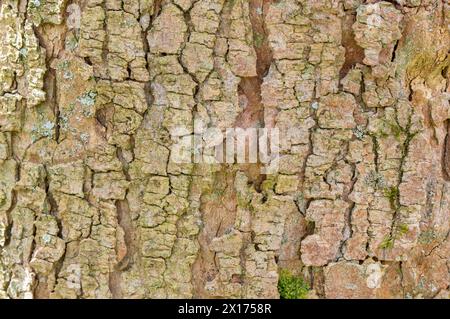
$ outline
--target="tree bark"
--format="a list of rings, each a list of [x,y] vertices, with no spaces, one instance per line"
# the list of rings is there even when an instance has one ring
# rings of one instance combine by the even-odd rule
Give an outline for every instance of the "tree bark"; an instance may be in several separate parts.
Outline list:
[[[450,139],[450,68],[450,6],[446,0],[72,0],[0,0],[0,298],[285,298],[286,278],[301,280],[305,291],[292,296],[312,298],[449,298],[450,274]],[[250,140],[245,164],[232,157],[221,161],[213,146],[222,145],[228,153],[234,136],[218,134],[237,128],[279,133],[278,156],[250,161]],[[270,134],[269,146],[276,146],[276,137]],[[193,142],[203,153],[189,149]]]

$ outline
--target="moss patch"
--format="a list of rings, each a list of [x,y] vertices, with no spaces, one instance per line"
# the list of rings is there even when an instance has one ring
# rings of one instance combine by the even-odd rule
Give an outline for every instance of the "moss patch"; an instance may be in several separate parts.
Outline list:
[[[398,187],[393,186],[384,189],[384,195],[388,198],[392,209],[396,210],[398,205],[397,204],[399,195],[399,191]]]
[[[282,270],[279,277],[278,288],[279,293],[281,299],[306,299],[310,288],[308,284],[304,280],[304,279],[299,276],[295,276],[291,274],[288,270]]]
[[[381,243],[380,246],[381,249],[389,249],[393,248],[395,239],[391,236],[389,235],[385,237]]]

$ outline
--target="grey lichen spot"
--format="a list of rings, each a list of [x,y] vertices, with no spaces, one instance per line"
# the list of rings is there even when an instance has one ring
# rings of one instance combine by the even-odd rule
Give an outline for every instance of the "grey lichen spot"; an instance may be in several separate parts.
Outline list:
[[[357,139],[362,140],[364,137],[366,133],[364,127],[359,125],[357,125],[353,130],[353,132]]]
[[[26,48],[21,48],[19,51],[19,55],[20,59],[22,59],[23,60],[27,58],[28,53],[28,49],[25,47]]]
[[[44,234],[42,237],[42,239],[43,243],[47,244],[51,242],[51,238],[53,238],[48,234]]]
[[[385,187],[385,182],[383,176],[379,173],[375,171],[370,171],[364,180],[367,185],[375,189],[384,189]]]
[[[55,123],[48,120],[49,121],[46,121],[42,124],[33,126],[32,131],[31,129],[32,137],[32,141],[35,142],[40,138],[44,137],[45,138],[53,138],[54,133]]]
[[[80,136],[81,141],[85,144],[87,144],[89,140],[90,135],[87,133],[81,133]]]
[[[70,51],[74,51],[77,47],[78,49],[78,40],[75,35],[71,34],[69,34],[66,39],[65,42],[66,49]]]
[[[41,5],[41,1],[39,0],[30,0],[30,8],[39,8]]]
[[[84,106],[94,106],[96,101],[97,96],[97,92],[91,91],[90,91],[80,96],[77,100]]]

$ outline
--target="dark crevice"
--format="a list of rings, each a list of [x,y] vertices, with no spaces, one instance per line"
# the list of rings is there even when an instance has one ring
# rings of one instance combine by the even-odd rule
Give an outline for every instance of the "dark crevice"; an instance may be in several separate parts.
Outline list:
[[[263,83],[264,77],[268,72],[273,60],[273,54],[268,41],[268,34],[265,22],[265,17],[271,1],[267,0],[249,0],[250,20],[252,26],[254,45],[254,49],[256,53],[256,70],[257,76],[253,77],[242,77],[238,89],[238,94],[245,97],[246,101],[246,105],[244,109],[237,118],[234,125],[237,128],[261,128],[265,127],[264,116],[264,105],[262,104],[261,87]],[[262,183],[266,179],[266,175],[261,173],[263,166],[258,157],[257,163],[250,163],[242,165],[242,169],[257,191],[260,192]],[[249,146],[247,144],[247,151]]]
[[[356,13],[345,16],[343,21],[342,34],[342,45],[345,49],[345,60],[343,65],[340,70],[339,77],[341,80],[345,77],[352,68],[358,64],[363,64],[363,60],[365,56],[363,48],[360,47],[355,40],[354,33],[352,27],[353,24],[356,20]]]
[[[163,0],[155,0],[154,2],[153,9],[153,13],[151,19],[151,24],[153,23],[156,18],[157,17],[158,17],[160,13],[162,8],[162,4]]]
[[[447,132],[444,140],[442,160],[442,172],[443,176],[446,181],[450,181],[450,140],[449,136],[450,132],[450,120],[446,120],[445,123],[446,132]]]
[[[397,40],[393,48],[392,56],[391,61],[392,62],[394,62],[396,57],[396,52],[400,41],[398,40]]]
[[[87,65],[92,66],[93,64],[90,58],[91,57],[84,57],[84,60]]]
[[[114,299],[121,298],[123,294],[121,288],[121,273],[129,268],[133,264],[132,257],[135,251],[134,244],[133,227],[129,208],[128,203],[125,199],[116,201],[116,206],[118,222],[124,233],[124,237],[125,245],[127,250],[125,256],[114,266],[114,271],[110,273],[109,278],[109,287],[111,292]]]

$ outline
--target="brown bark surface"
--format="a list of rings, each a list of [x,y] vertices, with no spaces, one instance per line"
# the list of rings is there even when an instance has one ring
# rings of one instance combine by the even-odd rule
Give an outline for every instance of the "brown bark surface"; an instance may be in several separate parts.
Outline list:
[[[255,298],[302,297],[311,298],[449,298],[450,271],[450,107],[450,4],[445,0],[0,0],[0,298]],[[216,158],[213,145],[234,141],[230,135],[219,140],[210,132],[237,128],[262,128],[280,131],[279,157],[245,163],[206,161]],[[182,151],[184,162],[176,158],[180,146],[194,142],[202,146],[203,154]],[[302,291],[286,295],[288,278],[302,282]]]

